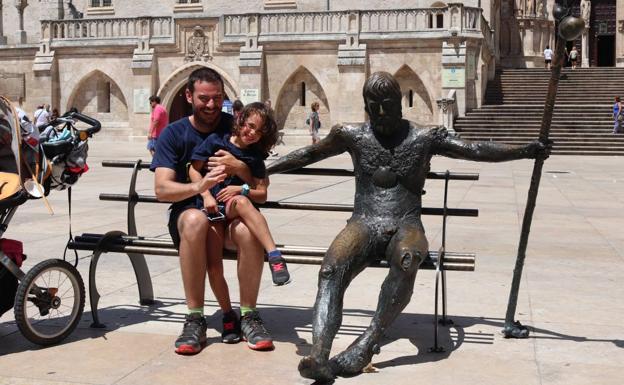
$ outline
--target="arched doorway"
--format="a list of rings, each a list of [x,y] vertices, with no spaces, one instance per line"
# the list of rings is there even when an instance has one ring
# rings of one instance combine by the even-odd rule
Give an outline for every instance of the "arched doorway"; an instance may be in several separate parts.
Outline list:
[[[178,89],[178,90],[174,95],[169,108],[169,118],[171,122],[172,122],[184,117],[192,115],[192,107],[190,103],[188,103],[186,96],[186,91],[187,85],[185,84]],[[225,101],[230,99],[226,92],[224,96]]]
[[[323,128],[327,128],[331,127],[331,119],[328,101],[323,88],[316,78],[309,70],[304,67],[300,67],[292,73],[283,85],[278,97],[275,108],[277,124],[279,129],[307,129],[305,122],[308,115],[311,110],[311,104],[314,102],[319,102],[319,116]]]
[[[402,107],[403,117],[408,120],[421,124],[434,124],[433,115],[433,105],[429,94],[424,84],[418,75],[407,65],[404,65],[396,72],[395,77],[400,86],[402,93]]]
[[[126,100],[120,88],[114,80],[104,73],[98,70],[94,70],[82,78],[78,83],[68,100],[66,110],[75,107],[81,112],[97,119],[102,122],[104,127],[127,126],[128,118],[128,109]]]

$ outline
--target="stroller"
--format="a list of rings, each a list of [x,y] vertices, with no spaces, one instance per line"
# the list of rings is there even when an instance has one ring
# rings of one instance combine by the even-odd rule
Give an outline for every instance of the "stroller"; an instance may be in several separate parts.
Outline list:
[[[49,123],[48,128],[39,140],[37,129],[13,107],[8,100],[0,96],[0,315],[13,308],[17,325],[22,334],[33,343],[47,345],[58,343],[68,336],[76,327],[84,309],[85,291],[83,281],[75,266],[62,259],[48,259],[37,264],[26,273],[20,267],[25,257],[21,241],[1,238],[18,207],[30,199],[42,199],[51,212],[46,197],[52,189],[61,190],[71,187],[88,168],[86,164],[88,138],[100,130],[100,122],[73,110]],[[87,125],[85,129],[75,128],[79,121]]]

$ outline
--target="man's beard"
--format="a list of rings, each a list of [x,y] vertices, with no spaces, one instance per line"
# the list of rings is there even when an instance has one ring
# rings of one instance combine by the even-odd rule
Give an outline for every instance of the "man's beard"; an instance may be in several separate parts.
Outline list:
[[[392,134],[396,131],[395,129],[397,125],[399,119],[392,117],[386,116],[388,117],[381,117],[371,120],[371,125],[374,131],[382,135],[386,135],[387,136]]]
[[[196,121],[202,125],[206,126],[210,126],[214,125],[217,121],[219,117],[219,115],[218,114],[212,115],[215,117],[211,120],[208,120],[204,115],[202,111],[203,110],[198,110],[193,104],[192,111],[193,115]]]

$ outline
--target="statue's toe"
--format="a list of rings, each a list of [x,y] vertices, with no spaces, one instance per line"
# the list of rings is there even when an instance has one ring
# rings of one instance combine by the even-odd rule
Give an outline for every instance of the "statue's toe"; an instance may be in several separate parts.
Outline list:
[[[299,362],[298,369],[301,375],[301,376],[321,382],[328,382],[333,381],[335,377],[330,368],[327,362],[322,363],[318,361],[314,358],[310,356],[306,356]]]

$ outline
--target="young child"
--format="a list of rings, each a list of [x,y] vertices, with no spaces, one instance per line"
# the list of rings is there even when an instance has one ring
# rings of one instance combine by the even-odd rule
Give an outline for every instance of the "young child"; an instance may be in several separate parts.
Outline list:
[[[236,176],[231,176],[221,183],[197,197],[197,207],[203,210],[209,218],[218,218],[221,214],[228,222],[239,217],[267,251],[269,264],[274,284],[281,285],[289,283],[290,277],[285,261],[276,246],[264,217],[250,202],[262,203],[266,201],[267,191],[266,169],[264,163],[271,148],[276,144],[278,137],[277,126],[267,107],[261,103],[251,103],[244,107],[236,120],[231,134],[221,138],[215,134],[208,136],[205,141],[194,150],[189,175],[191,181],[201,180],[208,158],[221,149],[229,152],[248,166],[255,181],[251,187]]]

